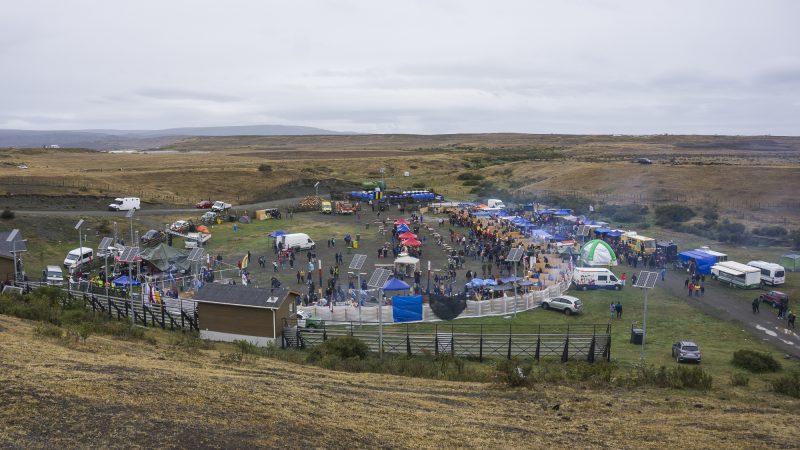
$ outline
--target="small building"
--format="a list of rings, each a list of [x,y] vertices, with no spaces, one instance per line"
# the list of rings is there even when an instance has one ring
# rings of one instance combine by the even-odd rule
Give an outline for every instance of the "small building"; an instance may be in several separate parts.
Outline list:
[[[284,324],[284,319],[288,319],[294,313],[299,294],[285,289],[276,289],[258,288],[242,285],[205,284],[194,296],[197,306],[200,334],[203,339],[232,342],[238,340],[244,340],[260,346],[265,346],[271,342],[279,346]]]
[[[14,252],[18,257],[27,250],[25,241],[19,232],[16,234],[14,239],[10,242],[7,240],[12,232],[0,232],[0,282],[11,281],[15,281],[14,258]],[[22,263],[18,261],[20,273],[24,273]]]

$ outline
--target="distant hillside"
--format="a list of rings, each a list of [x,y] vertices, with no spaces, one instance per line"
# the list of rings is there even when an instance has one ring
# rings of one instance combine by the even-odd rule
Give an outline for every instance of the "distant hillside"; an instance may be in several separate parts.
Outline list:
[[[118,130],[108,129],[86,130],[16,130],[10,129],[0,130],[0,148],[13,147],[41,147],[47,145],[58,145],[63,148],[87,148],[99,150],[138,149],[156,148],[173,143],[181,139],[192,137],[225,136],[286,136],[309,135],[335,135],[340,133],[319,128],[300,126],[270,125],[255,125],[251,126],[194,127],[153,130]]]

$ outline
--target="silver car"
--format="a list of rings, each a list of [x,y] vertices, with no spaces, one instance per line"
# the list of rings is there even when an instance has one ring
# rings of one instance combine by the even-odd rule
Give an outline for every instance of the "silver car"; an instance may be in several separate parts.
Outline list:
[[[701,359],[701,353],[698,345],[691,341],[680,341],[673,344],[672,349],[672,357],[676,358],[676,362],[691,361],[700,363]]]
[[[563,295],[543,300],[541,305],[543,309],[550,309],[562,311],[567,315],[581,313],[583,309],[582,302],[576,297],[567,295]]]

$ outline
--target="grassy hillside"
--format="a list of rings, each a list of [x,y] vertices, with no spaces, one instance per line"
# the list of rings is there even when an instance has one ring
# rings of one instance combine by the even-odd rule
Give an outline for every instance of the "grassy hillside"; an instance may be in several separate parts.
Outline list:
[[[34,324],[0,315],[0,395],[5,406],[0,410],[0,446],[23,448],[157,446],[166,448],[216,446],[232,447],[423,448],[460,447],[472,448],[589,447],[641,448],[646,447],[793,447],[800,437],[796,425],[798,417],[797,402],[765,392],[759,394],[759,405],[752,404],[750,392],[730,388],[703,393],[641,388],[632,390],[537,385],[531,389],[508,389],[489,384],[436,381],[382,375],[333,372],[264,358],[255,358],[236,363],[223,356],[231,349],[196,350],[178,346],[167,334],[155,332],[156,344],[115,340],[104,336],[90,336],[85,343],[35,335]]]

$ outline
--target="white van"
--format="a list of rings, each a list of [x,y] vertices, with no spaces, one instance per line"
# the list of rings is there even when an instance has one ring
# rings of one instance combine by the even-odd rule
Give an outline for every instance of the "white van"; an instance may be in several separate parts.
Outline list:
[[[276,239],[276,243],[281,249],[286,250],[292,248],[302,250],[312,249],[315,248],[315,244],[306,233],[293,233],[280,236]]]
[[[623,282],[616,277],[609,269],[605,268],[579,267],[574,269],[572,281],[576,288],[581,290],[598,289],[606,289],[621,290],[624,286]]]
[[[127,197],[123,198],[115,198],[113,202],[108,205],[108,209],[112,211],[127,211],[132,209],[136,210],[140,209],[140,199],[135,197]]]
[[[63,284],[64,279],[63,272],[59,266],[49,265],[46,268],[45,279],[46,277],[46,283],[49,285],[59,286]]]
[[[746,264],[761,270],[761,283],[764,285],[770,285],[774,286],[784,284],[785,282],[785,268],[778,264],[761,261],[751,261]]]
[[[64,266],[70,271],[84,264],[86,264],[92,261],[94,254],[93,249],[86,247],[81,247],[70,251],[67,255],[64,261]]]

